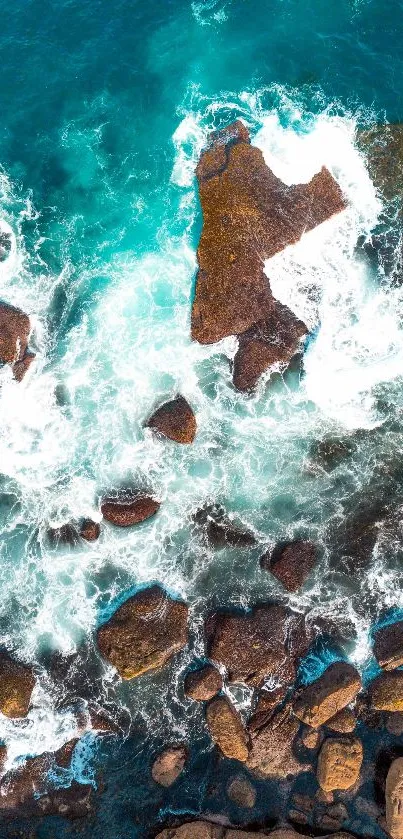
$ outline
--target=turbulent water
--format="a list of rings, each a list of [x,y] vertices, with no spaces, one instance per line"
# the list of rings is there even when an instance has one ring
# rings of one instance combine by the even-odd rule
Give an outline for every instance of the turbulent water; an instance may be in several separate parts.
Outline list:
[[[138,731],[134,742],[101,759],[102,746],[88,735],[76,750],[72,771],[77,779],[96,781],[99,764],[110,760],[110,784],[126,798],[133,783],[134,800],[162,815],[164,808],[197,810],[208,782],[209,745],[200,710],[182,699],[181,674],[195,654],[203,656],[201,621],[207,610],[218,604],[248,606],[272,596],[285,597],[280,585],[259,567],[259,554],[280,539],[307,536],[322,546],[321,561],[302,594],[289,597],[292,605],[315,616],[344,617],[353,627],[348,655],[364,671],[371,666],[369,637],[372,624],[403,607],[401,535],[403,402],[403,285],[370,260],[356,242],[368,241],[385,208],[393,226],[393,207],[385,207],[372,182],[356,136],[376,122],[397,122],[403,118],[403,7],[400,0],[305,0],[219,0],[160,2],[19,0],[2,8],[0,40],[2,55],[0,157],[0,226],[12,234],[12,249],[0,268],[0,297],[29,313],[35,328],[31,344],[38,356],[21,384],[13,380],[10,367],[0,369],[0,628],[2,645],[40,672],[28,720],[14,722],[0,715],[0,738],[8,747],[8,768],[28,756],[59,747],[77,731],[75,708],[58,704],[44,662],[55,650],[67,654],[90,647],[96,627],[139,585],[156,580],[188,601],[192,610],[192,649],[175,662],[169,680],[151,676],[122,686],[113,670],[105,669],[97,692]],[[201,219],[194,170],[209,131],[242,118],[272,170],[288,184],[307,182],[325,163],[348,197],[348,208],[266,263],[274,296],[293,310],[312,330],[301,369],[267,375],[252,397],[233,391],[229,360],[237,350],[235,338],[209,347],[190,342],[190,319]],[[140,527],[122,531],[104,526],[99,542],[54,549],[46,538],[48,528],[86,515],[100,521],[99,500],[104,492],[125,482],[149,489],[162,501],[160,515]],[[147,789],[133,756],[178,733],[201,745],[195,752],[194,785],[172,802]],[[192,525],[192,514],[206,502],[217,502],[259,536],[259,547],[248,552],[208,550]],[[143,424],[156,405],[180,392],[197,413],[198,432],[194,445],[181,447],[155,437]],[[369,509],[375,520],[382,507],[382,523],[371,561],[351,569],[331,535],[345,518]],[[131,818],[127,804],[116,814],[103,812],[85,836],[140,836],[150,814]],[[329,472],[318,457],[316,444],[328,435],[347,441],[348,454]],[[249,695],[237,695],[241,707]]]

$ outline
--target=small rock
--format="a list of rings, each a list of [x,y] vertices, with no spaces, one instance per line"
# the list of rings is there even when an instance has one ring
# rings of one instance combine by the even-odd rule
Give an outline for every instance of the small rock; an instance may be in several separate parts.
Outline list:
[[[249,781],[248,779],[242,776],[236,776],[229,784],[227,790],[228,797],[238,806],[242,808],[254,808],[256,801],[256,791],[253,785]]]
[[[3,652],[0,655],[0,711],[6,716],[12,718],[26,717],[30,706],[31,696],[35,683],[35,678],[32,670],[28,667],[10,658],[7,653]]]
[[[275,547],[273,551],[265,554],[261,557],[260,564],[263,569],[271,572],[282,584],[287,591],[292,592],[299,590],[316,564],[317,558],[317,550],[315,545],[311,541],[298,540],[286,543],[281,543]]]
[[[225,515],[225,511],[221,505],[207,505],[195,513],[194,520],[198,525],[202,526],[208,542],[213,547],[217,549],[223,548],[227,546],[242,548],[253,547],[256,543],[256,539],[253,533],[246,529],[235,525],[230,518]]]
[[[382,627],[375,633],[374,654],[380,666],[386,670],[392,670],[403,665],[403,621],[399,621],[392,624]]]
[[[12,368],[13,370],[14,379],[18,382],[21,382],[32,363],[36,357],[35,353],[28,351],[26,351],[25,355],[19,360],[14,363]]]
[[[322,739],[322,735],[320,731],[314,729],[306,728],[303,732],[301,736],[302,743],[307,749],[312,750],[316,750],[319,746]]]
[[[99,538],[101,530],[99,522],[95,522],[90,519],[85,519],[82,523],[80,530],[80,536],[85,540],[90,542],[95,541]]]
[[[56,548],[60,545],[74,547],[79,543],[79,534],[75,526],[72,523],[68,522],[60,526],[48,528],[47,533],[48,538],[51,545]]]
[[[350,733],[354,731],[356,726],[357,720],[355,714],[348,708],[344,708],[333,717],[327,721],[326,726],[332,730],[341,733]]]
[[[54,753],[54,758],[57,765],[63,768],[67,768],[70,764],[73,753],[76,746],[79,741],[79,738],[74,738],[66,743]]]
[[[323,803],[333,803],[334,799],[334,795],[333,792],[327,792],[319,787],[319,788],[315,794],[315,798],[318,802]]]
[[[221,691],[223,684],[222,676],[215,666],[211,665],[207,665],[200,669],[190,672],[186,675],[184,687],[186,696],[197,701],[208,701]]]
[[[157,758],[154,762],[152,768],[152,777],[155,782],[164,787],[169,787],[174,783],[181,773],[187,760],[188,753],[186,747],[182,745],[178,745],[165,749]]]
[[[195,414],[185,398],[179,395],[175,399],[165,403],[158,409],[154,413],[147,422],[147,426],[173,441],[183,444],[191,444],[194,440],[197,428]]]
[[[361,742],[356,738],[350,740],[344,739],[326,739],[319,754],[317,773],[318,781],[321,788],[327,792],[331,792],[335,790],[347,790],[354,786],[358,780],[360,773],[363,757],[363,751]]]
[[[101,505],[101,511],[104,519],[116,526],[123,527],[128,527],[143,522],[156,514],[160,507],[160,503],[150,496],[134,495],[125,493],[115,497],[103,498]]]
[[[371,708],[380,711],[399,712],[403,711],[403,671],[396,670],[380,674],[377,678],[373,680],[369,687],[369,695]]]
[[[303,689],[294,702],[294,712],[301,721],[313,728],[317,728],[325,723],[354,700],[361,688],[361,679],[357,670],[351,665],[341,660],[330,665],[318,679]]]
[[[328,830],[332,831],[339,830],[349,817],[346,806],[342,802],[338,802],[327,808],[325,813],[319,815],[319,817],[315,820],[318,827],[323,830]]]
[[[208,705],[206,711],[206,719],[209,730],[213,740],[218,746],[225,757],[234,759],[244,762],[247,760],[249,751],[249,738],[240,716],[234,707],[225,696],[221,696],[212,700]]]
[[[388,832],[393,839],[403,839],[403,758],[397,758],[392,763],[388,772],[385,791],[386,807],[386,819]]]

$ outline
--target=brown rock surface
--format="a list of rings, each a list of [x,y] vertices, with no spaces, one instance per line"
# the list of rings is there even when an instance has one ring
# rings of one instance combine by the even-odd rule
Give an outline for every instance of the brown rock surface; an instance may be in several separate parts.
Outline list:
[[[196,524],[203,528],[208,543],[213,547],[219,549],[228,546],[242,548],[253,547],[256,543],[256,538],[252,532],[243,527],[237,525],[226,515],[223,507],[218,504],[207,504],[195,513],[193,517]]]
[[[351,739],[326,739],[319,754],[317,776],[320,787],[326,792],[330,792],[336,790],[346,790],[355,785],[359,778],[363,757],[363,751],[361,742],[356,738]]]
[[[169,787],[175,782],[181,773],[187,760],[188,753],[185,745],[179,745],[165,749],[155,760],[152,767],[152,777],[155,782],[164,787]]]
[[[299,719],[315,729],[325,723],[354,700],[361,688],[361,681],[358,671],[350,664],[340,661],[330,665],[319,678],[302,690],[295,700],[293,706],[294,712]]]
[[[399,621],[392,624],[382,627],[375,633],[374,650],[374,654],[380,666],[386,670],[392,670],[403,664],[403,621]]]
[[[248,728],[251,733],[263,727],[268,721],[277,707],[284,699],[286,695],[287,689],[287,685],[279,685],[271,690],[263,689],[258,693],[256,704],[252,714],[248,722]]]
[[[326,726],[332,730],[341,733],[350,733],[354,731],[357,721],[355,714],[348,708],[344,708],[333,717],[327,721]]]
[[[256,791],[254,787],[246,777],[242,776],[237,776],[231,780],[227,788],[227,794],[231,801],[241,808],[254,808],[256,801]]]
[[[20,382],[34,357],[34,354],[28,351],[28,344],[31,328],[29,317],[19,309],[5,303],[0,303],[0,362],[14,365],[13,369],[15,378]]]
[[[310,768],[310,767],[301,763],[294,754],[295,741],[300,727],[298,720],[292,714],[290,708],[286,706],[272,715],[268,722],[263,727],[252,733],[251,740],[251,750],[246,765],[248,769],[263,778],[272,777],[283,779],[300,773]]]
[[[147,422],[147,426],[173,441],[183,444],[191,444],[194,440],[197,429],[196,419],[193,411],[185,398],[181,396],[177,396],[176,398],[163,404],[161,407],[156,410]]]
[[[403,758],[401,757],[394,760],[390,766],[386,781],[385,796],[387,830],[392,839],[403,839]]]
[[[30,704],[32,691],[35,685],[35,678],[32,670],[28,667],[10,658],[7,653],[3,652],[0,655],[0,711],[7,717],[14,718],[25,717],[28,712]]]
[[[249,751],[249,737],[240,716],[234,707],[226,697],[221,696],[214,699],[207,705],[206,712],[206,719],[209,730],[213,740],[220,749],[225,757],[234,759],[244,762],[247,760]]]
[[[301,740],[306,749],[312,750],[316,750],[319,746],[322,739],[322,735],[320,731],[316,729],[306,728],[301,735]]]
[[[95,522],[90,519],[86,519],[81,523],[80,534],[81,538],[85,540],[90,542],[95,541],[99,538],[101,529],[99,522]]]
[[[206,665],[200,669],[189,672],[186,676],[184,686],[185,693],[188,697],[198,701],[208,701],[221,691],[223,684],[223,680],[221,675],[217,668],[212,665]]]
[[[301,588],[306,579],[316,564],[317,558],[317,552],[316,547],[312,542],[304,540],[295,540],[291,542],[277,544],[275,548],[262,556],[260,562],[262,568],[272,573],[282,584],[287,591],[294,592]]]
[[[257,384],[259,379],[263,373],[275,364],[288,365],[292,358],[301,349],[301,340],[307,333],[307,327],[285,306],[276,301],[275,307],[265,320],[256,324],[240,336],[238,348],[234,358],[233,371],[233,382],[237,390],[244,391],[251,391]]]
[[[162,667],[172,656],[186,645],[188,638],[188,607],[184,602],[172,599],[159,586],[155,585],[139,592],[127,600],[97,632],[97,641],[100,652],[118,671],[122,678],[130,679],[152,670]]]
[[[358,138],[360,147],[366,152],[367,164],[371,178],[376,186],[387,200],[392,200],[398,197],[403,197],[403,123],[376,125],[369,129],[359,133]]]
[[[150,496],[132,495],[126,493],[115,497],[104,498],[101,503],[101,511],[104,519],[117,526],[122,527],[128,527],[142,522],[155,515],[161,504]]]
[[[380,711],[400,712],[403,711],[403,671],[396,670],[389,672],[385,672],[381,674],[373,680],[369,687],[369,695],[371,708]]]

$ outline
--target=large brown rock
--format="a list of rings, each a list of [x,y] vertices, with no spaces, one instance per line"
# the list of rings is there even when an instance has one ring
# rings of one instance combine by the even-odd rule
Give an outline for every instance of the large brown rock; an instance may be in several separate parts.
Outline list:
[[[155,782],[164,787],[169,787],[175,782],[181,773],[185,765],[188,754],[186,747],[183,744],[165,749],[155,760],[152,767],[152,777]]]
[[[34,354],[28,351],[28,343],[31,331],[31,326],[29,317],[19,309],[5,303],[0,303],[0,362],[13,365],[14,377],[20,382],[34,358]]]
[[[249,737],[239,714],[229,700],[223,696],[219,696],[211,701],[207,706],[206,711],[206,722],[212,738],[225,757],[237,760],[243,762],[247,761],[249,750]]]
[[[308,333],[305,324],[301,321],[285,306],[276,301],[275,307],[267,316],[266,320],[256,324],[240,336],[237,351],[234,358],[233,369],[233,382],[236,389],[245,392],[254,389],[263,373],[275,364],[288,365],[292,358],[301,348],[301,339]]]
[[[186,696],[197,701],[207,701],[214,697],[217,693],[221,691],[223,684],[223,680],[221,675],[217,668],[212,665],[207,664],[202,668],[188,673],[185,678],[184,688]]]
[[[312,542],[305,540],[294,540],[294,541],[277,545],[274,550],[263,555],[260,561],[262,568],[271,572],[282,584],[287,591],[292,592],[296,592],[303,584],[315,565],[317,560],[317,552],[316,547]]]
[[[301,835],[295,831],[290,827],[281,827],[273,830],[255,831],[244,830],[239,828],[225,827],[220,824],[206,821],[196,820],[198,821],[187,822],[177,827],[163,829],[157,836],[156,839],[267,839],[268,836],[271,839],[301,839]],[[339,833],[332,833],[332,839],[353,839],[352,835],[343,831]]]
[[[403,665],[403,621],[399,621],[392,624],[382,627],[375,633],[374,650],[374,654],[380,666],[386,670],[392,670]]]
[[[321,788],[326,792],[331,792],[335,790],[346,790],[355,785],[359,778],[363,757],[363,750],[361,742],[356,738],[351,739],[327,739],[323,744],[319,755],[317,773],[318,781]]]
[[[391,765],[387,776],[385,792],[386,814],[387,830],[392,839],[403,839],[403,758],[401,757],[394,760]]]
[[[248,769],[263,778],[272,777],[284,779],[290,776],[294,776],[308,769],[307,765],[302,764],[294,754],[295,742],[300,726],[298,721],[292,713],[290,707],[286,706],[272,715],[264,726],[251,734],[251,750],[246,764]]]
[[[152,670],[162,667],[172,656],[186,645],[188,638],[188,607],[184,602],[170,598],[163,589],[156,585],[139,592],[127,600],[97,632],[97,641],[100,652],[118,671],[122,678],[130,679]]]
[[[196,419],[193,411],[186,399],[179,395],[174,399],[165,403],[153,413],[147,422],[148,426],[165,437],[182,444],[191,444],[194,440],[197,429]]]
[[[389,672],[384,672],[371,682],[369,689],[369,696],[371,708],[378,711],[400,712],[403,711],[403,671],[397,670]]]
[[[143,522],[156,514],[160,507],[160,503],[150,496],[125,494],[104,498],[101,503],[101,511],[104,519],[117,526],[122,527],[128,527]]]
[[[35,678],[32,670],[28,667],[10,658],[7,653],[3,652],[0,655],[0,711],[6,716],[12,718],[17,718],[26,716],[28,712],[30,704],[32,691],[35,685]]]
[[[303,689],[294,701],[293,709],[296,716],[307,725],[316,728],[325,723],[354,700],[361,688],[361,678],[356,668],[345,662],[339,661],[330,665],[318,679]]]

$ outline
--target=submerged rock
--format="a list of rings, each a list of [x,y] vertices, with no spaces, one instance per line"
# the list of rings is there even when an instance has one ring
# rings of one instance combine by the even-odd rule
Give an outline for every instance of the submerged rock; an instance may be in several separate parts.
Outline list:
[[[330,665],[319,678],[302,690],[294,701],[293,708],[294,712],[299,719],[312,728],[316,728],[324,724],[353,701],[361,689],[361,678],[355,667],[343,661],[339,661]]]
[[[312,542],[304,540],[293,540],[295,541],[284,543],[280,543],[271,551],[262,556],[260,562],[262,568],[272,573],[282,584],[287,591],[291,592],[295,592],[301,587],[312,570],[315,566],[317,559],[317,551],[316,547]]]
[[[31,700],[31,696],[35,683],[35,678],[32,669],[14,660],[6,652],[0,652],[0,710],[6,717],[15,718],[25,717],[28,712]]]
[[[188,755],[186,747],[183,744],[165,749],[155,760],[152,767],[152,777],[155,782],[164,787],[169,787],[175,782],[181,773],[185,765]]]
[[[319,785],[326,792],[331,792],[335,790],[346,790],[355,785],[359,778],[363,757],[363,749],[360,740],[355,739],[327,739],[323,744],[319,754],[317,774]]]
[[[256,790],[247,778],[241,775],[231,780],[227,788],[227,794],[231,801],[239,807],[249,809],[254,807],[256,802]]]
[[[353,455],[356,449],[354,442],[349,439],[341,439],[337,437],[328,436],[312,445],[310,451],[310,456],[314,462],[320,466],[326,471],[331,472]]]
[[[403,197],[403,123],[383,125],[376,125],[369,129],[359,132],[357,139],[367,158],[367,166],[372,180],[387,201]]]
[[[252,532],[234,524],[230,518],[226,515],[223,507],[217,504],[213,505],[207,504],[195,513],[193,518],[196,523],[203,528],[207,540],[210,545],[216,549],[220,549],[228,546],[242,548],[253,547],[256,543],[256,538]]]
[[[61,545],[73,547],[79,543],[79,534],[74,524],[70,522],[68,522],[60,526],[48,528],[47,534],[50,544],[54,547]]]
[[[206,722],[212,738],[225,757],[237,760],[243,762],[247,761],[249,750],[249,737],[239,714],[229,700],[223,696],[219,696],[211,701],[207,706],[206,711]]]
[[[183,444],[191,444],[194,440],[197,429],[196,419],[193,411],[186,399],[181,396],[177,396],[176,398],[163,404],[161,407],[156,410],[147,422],[147,426],[173,441]]]
[[[263,727],[252,733],[251,738],[251,750],[246,765],[249,770],[264,778],[271,777],[284,779],[301,773],[311,767],[301,763],[294,753],[296,739],[300,726],[299,722],[292,713],[290,707],[286,706],[271,716],[269,720]]]
[[[209,664],[200,669],[189,672],[186,676],[184,685],[185,695],[197,701],[208,701],[221,691],[223,684],[223,680],[221,675],[217,668]]]
[[[13,365],[14,377],[20,382],[35,357],[34,354],[28,351],[28,343],[31,331],[31,326],[29,317],[19,309],[5,303],[0,303],[0,362]]]
[[[380,666],[386,670],[392,670],[403,665],[403,621],[399,621],[392,624],[382,627],[375,633],[374,650],[374,654]]]
[[[301,340],[308,332],[305,324],[301,321],[285,306],[276,301],[275,308],[265,321],[256,324],[240,336],[238,348],[234,358],[233,371],[233,382],[236,389],[242,391],[249,391],[254,389],[263,373],[274,365],[288,365],[293,357],[298,353],[301,347]]]
[[[100,524],[99,522],[95,522],[91,519],[85,519],[82,523],[80,529],[80,537],[86,541],[92,542],[97,540],[99,538],[101,530]]]
[[[4,230],[0,230],[0,263],[5,261],[8,257],[11,251],[12,245],[12,239],[11,235],[8,231]]]
[[[386,817],[387,829],[391,839],[403,839],[403,758],[401,757],[394,760],[391,765],[386,780],[385,796],[386,810]]]
[[[380,711],[399,712],[403,711],[403,671],[397,670],[389,672],[384,672],[371,682],[369,689],[369,696],[371,708]]]
[[[97,636],[98,647],[102,655],[116,668],[123,679],[131,679],[149,671],[161,668],[170,658],[188,643],[188,607],[184,602],[172,599],[163,589],[156,585],[140,591],[121,605],[108,621],[98,629]]]
[[[125,493],[119,495],[103,498],[101,504],[101,511],[104,519],[113,524],[120,527],[128,527],[142,522],[150,518],[156,514],[160,507],[160,503],[150,496],[136,495]]]

